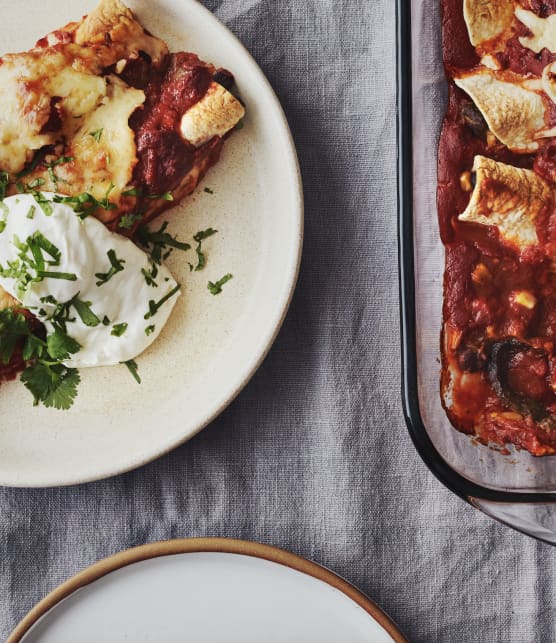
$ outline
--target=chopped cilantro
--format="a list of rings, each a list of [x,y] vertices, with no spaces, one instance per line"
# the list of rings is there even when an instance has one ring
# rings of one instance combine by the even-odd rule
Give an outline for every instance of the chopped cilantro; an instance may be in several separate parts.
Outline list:
[[[89,135],[93,137],[97,143],[99,142],[102,136],[103,132],[103,128],[102,128],[89,132]]]
[[[33,219],[36,211],[36,206],[32,205],[29,208],[29,209],[26,216],[29,219]]]
[[[124,322],[113,325],[111,333],[112,336],[120,337],[124,334],[128,327],[128,323],[125,322]]]
[[[65,272],[47,271],[41,270],[37,270],[37,277],[42,278],[49,278],[66,280],[71,281],[77,281],[77,275],[73,273]]]
[[[7,187],[9,183],[9,176],[7,172],[1,170],[0,175],[0,200],[5,199]]]
[[[220,279],[214,283],[210,281],[208,282],[207,287],[211,294],[216,295],[222,292],[222,286],[231,279],[232,279],[233,275],[228,273]]]
[[[165,296],[160,299],[159,301],[149,300],[149,311],[144,315],[144,319],[149,319],[156,314],[162,305],[172,297],[175,293],[179,291],[181,285],[177,284],[176,286],[167,292]]]
[[[32,190],[45,184],[46,182],[44,178],[38,177],[27,184],[27,189]]]
[[[125,260],[117,258],[116,254],[114,249],[110,249],[107,253],[107,255],[111,265],[109,270],[105,273],[94,273],[98,280],[95,284],[99,287],[106,283],[117,273],[124,270],[124,266]]]
[[[109,319],[105,314],[102,320],[102,324],[105,326],[107,326],[110,324],[110,320]]]
[[[149,270],[142,268],[141,271],[146,281],[147,285],[154,287],[159,287],[155,280],[158,273],[158,266],[154,261],[151,265],[151,269]]]
[[[174,200],[173,195],[169,192],[165,192],[167,193],[159,194],[155,194],[147,195],[147,198],[153,200],[158,199],[162,199],[168,201],[172,201]]]
[[[91,302],[84,301],[79,299],[77,294],[70,302],[76,311],[81,320],[85,325],[90,327],[94,327],[101,323],[101,321],[97,316],[91,309]]]
[[[83,219],[94,212],[98,207],[108,210],[112,210],[116,208],[116,204],[108,200],[108,195],[112,190],[114,186],[111,184],[104,198],[99,200],[87,191],[75,196],[67,196],[55,195],[52,200],[57,203],[64,203],[70,205],[78,216]]]
[[[142,383],[141,382],[141,379],[138,373],[138,366],[136,362],[132,359],[122,363],[127,367],[131,374],[138,384]]]
[[[207,229],[199,231],[195,234],[193,238],[197,245],[195,249],[197,254],[197,265],[195,268],[196,271],[201,270],[206,264],[206,257],[202,250],[202,241],[207,238],[217,233],[218,231],[212,228],[207,228]]]
[[[155,325],[153,324],[148,326],[145,329],[145,334],[148,336],[152,334],[155,330]]]
[[[145,225],[140,226],[137,230],[137,240],[142,246],[148,249],[153,260],[159,264],[165,259],[174,248],[186,251],[191,248],[190,244],[178,241],[176,238],[166,231],[169,222],[165,221],[157,231],[151,230]],[[168,247],[170,250],[163,255],[163,253]]]
[[[141,220],[143,214],[128,213],[123,215],[122,215],[118,222],[118,227],[122,229],[131,229],[137,221]]]
[[[33,190],[31,193],[37,203],[41,208],[46,216],[50,216],[53,212],[53,208],[51,203],[44,194],[38,191]],[[53,200],[56,201],[56,196]]]

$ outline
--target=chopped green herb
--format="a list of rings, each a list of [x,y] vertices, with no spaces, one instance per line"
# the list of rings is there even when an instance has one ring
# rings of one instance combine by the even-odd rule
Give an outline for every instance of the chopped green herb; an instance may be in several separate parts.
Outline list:
[[[105,315],[102,320],[102,324],[105,326],[107,326],[111,323],[110,322],[109,318]]]
[[[199,231],[195,234],[193,238],[197,245],[195,249],[197,254],[197,265],[195,268],[196,271],[201,270],[206,264],[206,257],[202,250],[202,241],[207,238],[217,233],[218,231],[212,228],[208,228],[205,230]]]
[[[158,273],[158,265],[154,262],[152,262],[150,271],[144,268],[141,269],[141,273],[144,275],[147,285],[154,287],[159,287],[155,280]]]
[[[106,283],[117,273],[124,270],[124,266],[125,260],[117,258],[116,254],[114,249],[110,249],[107,253],[111,266],[107,273],[94,273],[98,280],[95,285],[100,286]]]
[[[6,193],[7,187],[9,183],[9,176],[7,172],[3,171],[1,172],[0,173],[0,200],[4,199],[6,195]]]
[[[91,302],[84,301],[79,299],[77,294],[70,302],[73,306],[84,324],[90,327],[94,327],[101,323],[101,321],[97,316],[91,309]]]
[[[214,194],[214,192],[211,188],[207,187],[205,187],[204,190],[204,192],[210,194]]]
[[[166,231],[169,222],[165,221],[157,231],[150,230],[146,225],[140,226],[137,230],[137,239],[140,244],[148,249],[152,258],[156,263],[160,264],[174,248],[185,251],[191,248],[190,244],[178,241],[176,238]],[[170,249],[163,257],[163,252],[168,248]]]
[[[83,219],[94,212],[99,207],[108,210],[112,210],[116,208],[116,204],[108,200],[108,194],[115,187],[111,184],[104,198],[100,200],[96,199],[93,195],[88,192],[84,192],[75,196],[67,196],[55,195],[52,200],[57,203],[64,203],[70,205],[78,216]]]
[[[123,335],[127,329],[128,327],[128,323],[124,322],[116,324],[115,324],[112,329],[111,334],[113,336],[119,337]]]
[[[130,372],[135,380],[139,385],[141,383],[141,379],[138,373],[138,366],[136,362],[132,359],[125,362],[123,362]]]
[[[98,142],[99,142],[102,136],[103,130],[103,128],[101,128],[94,131],[89,132],[89,135],[93,137],[97,143]]]
[[[163,297],[159,301],[149,300],[149,311],[144,315],[144,319],[149,319],[156,314],[162,305],[172,297],[175,293],[179,291],[180,285],[178,284],[173,288]]]
[[[64,360],[69,358],[71,354],[77,353],[81,347],[79,343],[60,329],[56,328],[53,333],[47,337],[47,349],[50,356],[56,360]]]
[[[148,336],[152,334],[155,330],[155,325],[153,324],[154,325],[150,325],[145,328],[145,334]]]
[[[74,160],[74,157],[68,156],[63,156],[51,162],[44,162],[43,165],[48,169],[48,173],[51,181],[55,186],[57,190],[58,186],[58,182],[61,181],[67,183],[64,179],[62,179],[55,174],[54,169],[56,166],[70,162]]]
[[[131,229],[137,221],[141,220],[142,216],[141,214],[128,213],[123,215],[118,222],[118,227],[122,229]]]
[[[77,275],[73,273],[37,270],[37,277],[44,278],[49,278],[65,280],[72,281],[77,281]]]
[[[141,188],[138,188],[134,187],[129,189],[122,192],[122,196],[141,196],[142,192]]]
[[[159,194],[155,194],[147,195],[147,198],[153,200],[158,199],[162,199],[168,201],[172,201],[174,200],[173,195],[169,192],[165,192],[167,193]]]
[[[0,220],[0,233],[1,233],[5,230],[7,223],[6,221]]]
[[[41,157],[41,153],[36,153],[29,165],[25,168],[16,174],[15,175],[16,179],[21,179],[35,170],[39,162]]]
[[[32,191],[31,193],[33,197],[37,203],[41,208],[46,216],[50,216],[53,212],[53,208],[51,203],[44,194],[38,191]],[[53,200],[56,201],[56,196]]]
[[[214,283],[210,281],[208,282],[207,287],[211,294],[216,295],[222,292],[222,286],[231,279],[232,279],[233,275],[228,273],[220,279]]]
[[[37,177],[29,183],[27,185],[28,190],[32,190],[45,184],[46,183],[45,179],[41,178],[42,177]]]
[[[29,209],[26,216],[29,219],[33,219],[36,211],[36,206],[32,205],[29,208]]]

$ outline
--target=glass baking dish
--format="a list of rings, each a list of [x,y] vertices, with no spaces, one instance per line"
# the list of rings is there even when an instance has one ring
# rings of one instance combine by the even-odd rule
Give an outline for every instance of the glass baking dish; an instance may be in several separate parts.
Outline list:
[[[444,254],[439,235],[436,206],[436,170],[438,138],[444,112],[447,89],[442,62],[440,0],[397,0],[398,161],[399,256],[402,329],[402,388],[404,411],[411,436],[417,449],[430,470],[451,490],[489,515],[523,532],[556,545],[556,456],[536,458],[524,451],[513,450],[507,455],[479,444],[452,428],[441,405],[440,394],[440,335]]]

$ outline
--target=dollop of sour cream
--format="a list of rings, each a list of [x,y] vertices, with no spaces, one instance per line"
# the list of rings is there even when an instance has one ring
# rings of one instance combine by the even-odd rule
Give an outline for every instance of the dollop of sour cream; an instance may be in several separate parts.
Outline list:
[[[53,202],[53,193],[40,193],[47,203],[39,204],[32,194],[21,194],[5,198],[0,213],[0,285],[40,319],[50,335],[62,318],[68,335],[80,344],[81,349],[64,362],[68,367],[85,367],[117,364],[135,358],[154,341],[167,321],[179,294],[179,286],[165,266],[154,264],[151,258],[130,240],[109,230],[92,216],[81,219],[68,204]]]

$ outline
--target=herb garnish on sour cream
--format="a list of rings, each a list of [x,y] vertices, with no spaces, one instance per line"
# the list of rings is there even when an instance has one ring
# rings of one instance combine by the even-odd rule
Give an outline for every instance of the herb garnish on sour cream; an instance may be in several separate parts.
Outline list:
[[[4,198],[0,216],[3,226],[0,236],[0,285],[43,323],[47,332],[45,340],[29,339],[29,333],[21,333],[25,361],[33,360],[21,375],[22,382],[33,394],[35,402],[66,409],[75,396],[79,376],[76,369],[80,367],[128,363],[154,341],[165,324],[179,294],[180,287],[164,264],[157,265],[156,275],[166,286],[158,299],[153,299],[153,287],[146,282],[144,273],[153,274],[153,262],[150,256],[125,237],[111,232],[100,222],[92,217],[81,218],[72,206],[80,204],[50,193],[40,193],[40,202],[33,192]],[[13,316],[12,325],[21,326],[21,319],[12,311],[4,312],[0,327],[0,355],[4,359],[9,350],[11,335],[5,332],[10,312]],[[30,219],[27,214],[35,202],[40,204]],[[171,243],[173,248],[188,244]],[[147,314],[153,323],[145,323]]]

